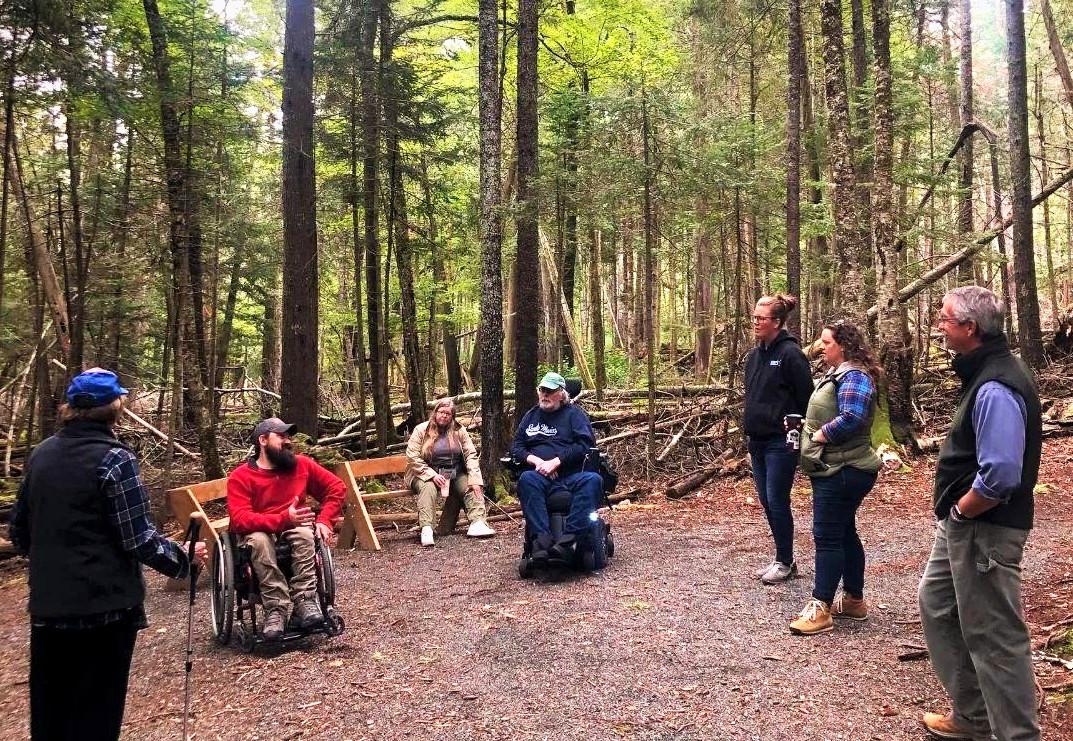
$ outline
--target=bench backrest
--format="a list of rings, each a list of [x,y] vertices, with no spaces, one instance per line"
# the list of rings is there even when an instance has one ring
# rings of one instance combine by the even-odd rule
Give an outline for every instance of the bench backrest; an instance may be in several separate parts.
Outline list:
[[[207,542],[218,542],[220,532],[226,530],[230,518],[225,517],[210,521],[202,505],[227,498],[227,478],[183,486],[168,490],[167,495],[169,507],[181,530],[185,534],[189,525],[191,516],[197,512],[203,519],[203,530],[207,528],[210,532],[202,532],[201,539]]]

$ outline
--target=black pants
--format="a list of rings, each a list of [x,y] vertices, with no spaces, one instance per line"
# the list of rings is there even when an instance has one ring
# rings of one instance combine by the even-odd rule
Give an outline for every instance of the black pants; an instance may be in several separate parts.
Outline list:
[[[126,698],[128,678],[138,627],[130,621],[123,620],[97,628],[68,630],[43,627],[31,627],[30,670],[31,733],[33,741],[114,741],[119,738]]]

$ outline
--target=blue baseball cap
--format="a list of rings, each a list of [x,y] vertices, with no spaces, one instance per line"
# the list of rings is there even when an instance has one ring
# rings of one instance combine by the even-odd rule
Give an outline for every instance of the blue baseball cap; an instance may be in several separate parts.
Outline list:
[[[96,366],[77,375],[71,381],[65,393],[66,400],[71,406],[79,408],[90,408],[106,405],[118,398],[129,393],[128,389],[121,386],[117,375],[113,372]]]

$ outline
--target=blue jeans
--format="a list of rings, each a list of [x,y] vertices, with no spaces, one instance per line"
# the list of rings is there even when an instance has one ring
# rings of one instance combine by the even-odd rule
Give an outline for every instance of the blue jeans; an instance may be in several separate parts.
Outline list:
[[[517,489],[524,515],[534,537],[550,533],[549,515],[547,505],[547,499],[556,488],[561,486],[570,491],[572,495],[569,513],[566,520],[564,533],[575,534],[587,533],[591,526],[591,516],[596,510],[602,490],[602,479],[598,473],[582,471],[552,479],[544,476],[532,470],[521,473]]]
[[[856,528],[855,515],[865,496],[874,487],[878,474],[851,467],[845,467],[829,477],[812,477],[813,499],[813,531],[816,554],[814,597],[831,605],[840,581],[845,592],[855,598],[862,598],[864,586],[865,554]]]
[[[783,436],[762,440],[749,439],[748,446],[752,464],[752,472],[759,499],[764,509],[775,544],[775,560],[787,565],[794,563],[793,552],[794,522],[790,504],[790,494],[799,456],[798,452],[788,448]]]

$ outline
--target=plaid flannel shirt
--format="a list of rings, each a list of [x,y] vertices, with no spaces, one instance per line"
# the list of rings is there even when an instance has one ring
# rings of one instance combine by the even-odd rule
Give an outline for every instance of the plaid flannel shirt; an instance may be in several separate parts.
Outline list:
[[[844,440],[865,422],[872,400],[876,394],[876,388],[871,378],[864,372],[857,370],[851,370],[844,375],[838,386],[837,395],[838,415],[820,428],[828,441],[836,444]]]

